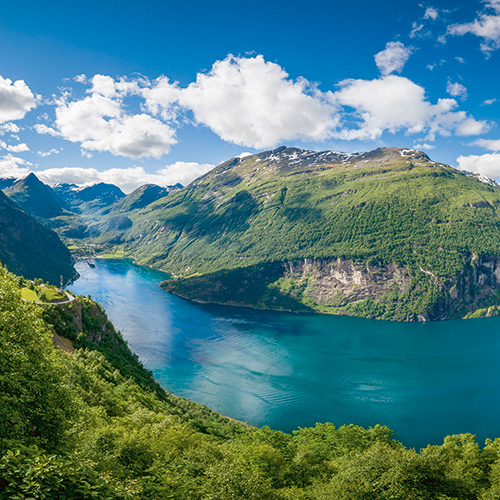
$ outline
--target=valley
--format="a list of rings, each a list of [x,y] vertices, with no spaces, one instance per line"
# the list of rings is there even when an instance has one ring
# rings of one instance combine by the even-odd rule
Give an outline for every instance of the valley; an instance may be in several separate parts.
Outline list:
[[[138,263],[166,271],[175,278],[163,284],[167,290],[195,301],[289,311],[316,312],[401,321],[427,321],[496,315],[500,302],[500,188],[495,182],[435,162],[418,150],[387,148],[356,154],[311,151],[283,147],[263,153],[229,160],[184,188],[179,185],[163,188],[147,184],[127,196],[115,186],[103,184],[81,188],[69,185],[45,186],[33,175],[6,188],[5,193],[49,227],[56,230],[78,256],[91,252],[134,258]],[[29,207],[35,198],[42,207],[42,193],[47,207],[56,200],[59,208],[43,214]]]

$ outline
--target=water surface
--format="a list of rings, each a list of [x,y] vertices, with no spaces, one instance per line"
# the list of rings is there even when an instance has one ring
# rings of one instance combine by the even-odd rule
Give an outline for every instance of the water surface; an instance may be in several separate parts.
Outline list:
[[[397,438],[409,446],[422,447],[429,443],[439,444],[446,434],[472,432],[482,441],[487,437],[500,436],[500,318],[424,323],[399,323],[314,314],[294,314],[192,303],[163,291],[157,284],[167,275],[124,261],[98,261],[94,270],[83,262],[76,265],[81,276],[69,289],[74,293],[90,295],[104,307],[112,321],[162,386],[177,395],[186,397],[236,419],[287,431],[325,421],[339,425],[352,423],[367,426],[383,424],[394,430]]]

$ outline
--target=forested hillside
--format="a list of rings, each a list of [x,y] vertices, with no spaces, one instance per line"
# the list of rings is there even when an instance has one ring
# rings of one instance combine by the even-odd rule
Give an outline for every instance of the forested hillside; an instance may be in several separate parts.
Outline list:
[[[2,270],[0,279],[0,499],[145,499],[254,500],[401,499],[495,499],[500,495],[500,440],[488,441],[483,449],[467,434],[447,437],[442,446],[430,446],[418,452],[405,447],[393,438],[389,429],[379,426],[369,429],[325,423],[286,434],[266,428],[256,429],[225,418],[201,406],[163,391],[130,351],[98,305],[89,298],[79,297],[69,305],[38,307],[21,300],[19,289],[26,282]],[[54,332],[71,340],[63,351],[53,346],[51,337]]]

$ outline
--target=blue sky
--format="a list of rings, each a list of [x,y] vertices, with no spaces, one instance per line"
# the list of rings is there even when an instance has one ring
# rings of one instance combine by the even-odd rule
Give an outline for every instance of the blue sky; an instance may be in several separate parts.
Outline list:
[[[115,182],[128,191],[144,182],[185,183],[232,156],[269,149],[282,145],[353,152],[384,146],[396,146],[423,149],[435,160],[500,178],[500,59],[500,1],[377,2],[361,0],[357,2],[244,2],[88,1],[84,3],[54,2],[21,2],[2,5],[0,32],[0,176],[21,176],[32,170],[48,183],[71,181],[81,184],[102,181]]]

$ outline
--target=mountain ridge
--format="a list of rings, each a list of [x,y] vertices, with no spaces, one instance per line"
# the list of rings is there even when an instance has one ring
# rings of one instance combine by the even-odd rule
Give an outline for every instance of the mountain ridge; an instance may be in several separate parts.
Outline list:
[[[166,284],[166,289],[195,300],[229,303],[239,297],[238,305],[282,309],[291,298],[306,310],[410,321],[463,317],[479,309],[497,305],[500,282],[489,280],[495,273],[500,237],[500,188],[431,159],[422,151],[400,148],[382,148],[365,153],[313,152],[296,148],[282,148],[226,161],[184,189],[129,215],[128,228],[113,233],[112,246],[119,247],[142,263],[162,268],[178,278]],[[236,294],[232,282],[248,270],[269,266],[280,272],[273,276],[261,275],[266,285],[258,298],[242,285],[240,295]],[[394,265],[406,283],[405,290],[385,289],[381,278]],[[454,288],[459,281],[465,288],[453,298]],[[478,280],[488,278],[490,285],[482,290]],[[106,234],[101,234],[96,241],[106,245]],[[314,263],[312,269],[298,263],[309,261]],[[290,272],[290,264],[301,273]],[[330,284],[332,293],[324,293]],[[347,292],[342,280],[349,283]]]

